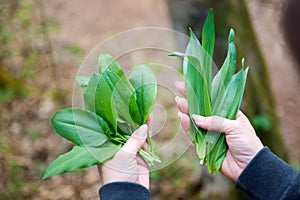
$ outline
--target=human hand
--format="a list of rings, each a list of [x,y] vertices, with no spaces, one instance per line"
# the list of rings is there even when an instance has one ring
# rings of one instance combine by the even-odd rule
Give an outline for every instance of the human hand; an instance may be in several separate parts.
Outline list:
[[[146,144],[146,140],[147,136],[148,126],[145,124],[135,131],[128,140],[116,154],[113,158],[105,162],[101,165],[98,165],[99,172],[102,179],[102,183],[105,184],[113,182],[133,182],[138,183],[144,186],[149,189],[149,171],[148,166],[144,160],[137,154],[140,149]]]
[[[192,115],[193,119],[196,125],[206,130],[215,131],[225,134],[227,144],[229,148],[223,163],[222,162],[221,171],[224,175],[233,180],[236,181],[241,173],[252,159],[263,147],[263,145],[260,140],[256,135],[255,131],[248,119],[240,110],[237,115],[236,120],[231,120],[216,116],[205,117],[198,115]],[[186,98],[176,97],[177,105],[180,111],[178,114],[183,128],[188,133],[190,126],[190,121],[188,113],[188,104]],[[185,87],[183,82],[177,82],[176,85],[177,89],[181,94],[185,96]]]

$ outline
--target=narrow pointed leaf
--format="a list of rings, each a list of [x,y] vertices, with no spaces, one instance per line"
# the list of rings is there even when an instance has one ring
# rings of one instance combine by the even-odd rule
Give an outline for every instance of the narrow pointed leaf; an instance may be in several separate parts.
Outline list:
[[[72,142],[76,145],[83,146],[97,146],[101,145],[107,141],[107,134],[108,136],[110,131],[106,122],[102,118],[98,116],[94,113],[89,111],[77,108],[68,108],[59,111],[53,116],[51,120],[53,128],[57,133],[66,139]]]
[[[190,39],[185,52],[185,55],[190,56],[192,56],[198,59],[199,61],[199,71],[202,67],[202,48],[200,43],[198,39],[194,33],[193,32],[191,28],[189,28],[190,34]],[[187,71],[188,60],[184,59],[183,62],[183,72],[185,78]]]
[[[246,82],[247,72],[248,74],[248,67],[246,70],[242,69],[236,74],[232,78],[230,82],[227,87],[222,99],[221,103],[215,107],[213,113],[216,115],[224,117],[230,119],[235,119],[241,103],[244,90]],[[225,137],[223,134],[214,132],[207,132],[207,136],[210,141],[218,141],[215,143],[211,143],[211,145],[208,149],[208,154],[206,158],[207,159],[209,172],[218,171],[226,155],[227,146],[225,142]]]
[[[198,114],[206,116],[216,115],[231,119],[235,119],[236,115],[241,104],[243,94],[245,86],[248,69],[244,70],[244,67],[236,74],[234,75],[236,68],[236,50],[234,42],[234,31],[230,30],[228,41],[228,49],[227,56],[222,67],[213,79],[211,78],[212,62],[214,48],[215,36],[213,13],[212,9],[211,9],[205,22],[202,33],[202,48],[199,41],[190,28],[190,40],[184,54],[176,52],[169,55],[174,56],[179,56],[184,57],[183,64],[183,72],[185,83],[189,110],[189,114]],[[210,173],[214,172],[218,172],[226,155],[228,147],[227,146],[224,134],[200,129],[194,124],[193,120],[191,120],[191,127],[190,131],[191,137],[196,147],[196,151],[200,159],[200,163],[207,165]],[[242,66],[244,66],[244,60],[242,62]],[[215,123],[223,123],[221,122],[212,122]]]
[[[228,49],[227,56],[222,66],[218,72],[215,76],[212,83],[212,94],[211,92],[212,105],[217,104],[219,104],[223,95],[224,91],[228,84],[236,69],[236,56],[237,58],[236,52],[236,48],[234,42],[234,31],[235,30],[231,29],[229,34],[228,41]]]
[[[189,115],[191,116],[194,114],[205,116],[212,116],[212,111],[209,92],[207,87],[206,82],[200,71],[200,63],[198,59],[192,56],[187,56],[183,59],[185,59],[187,64],[186,81],[186,92],[189,108]],[[191,128],[191,134],[197,136],[195,137],[196,143],[196,150],[199,157],[202,161],[205,157],[206,153],[206,144],[205,140],[206,130],[199,129],[194,123],[193,119],[191,124],[194,128]]]
[[[213,11],[214,10],[210,9],[207,17],[203,27],[202,34],[202,46],[201,51],[202,49],[203,68],[205,69],[205,73],[203,73],[203,76],[205,76],[206,81],[209,92],[211,89],[212,69],[212,63],[214,47],[215,39],[215,31],[214,20]]]

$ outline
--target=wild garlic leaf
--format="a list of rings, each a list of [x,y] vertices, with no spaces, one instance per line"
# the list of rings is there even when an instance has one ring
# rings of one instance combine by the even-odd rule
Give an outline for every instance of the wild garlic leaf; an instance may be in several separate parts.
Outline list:
[[[215,31],[214,20],[213,11],[214,10],[210,9],[207,17],[203,27],[202,34],[202,46],[201,51],[202,49],[203,68],[205,69],[203,75],[205,77],[207,85],[209,91],[211,90],[212,70],[212,64],[214,48],[215,38]]]
[[[142,118],[142,121],[136,122],[140,125],[144,124],[149,117],[155,102],[157,91],[157,86],[156,79],[153,73],[150,68],[149,68],[145,65],[141,65],[133,70],[129,76],[129,80],[135,89],[136,96],[138,108],[139,108],[139,112]],[[130,111],[131,117],[135,114],[131,109]]]
[[[126,122],[127,124],[131,126],[131,127],[132,128],[123,130],[124,131],[132,130],[127,134],[131,134],[133,130],[137,129],[138,125],[134,122],[130,114],[130,110],[131,110],[136,113],[136,115],[140,118],[138,106],[136,101],[131,101],[131,96],[135,95],[135,91],[133,87],[129,82],[126,76],[120,77],[118,76],[113,72],[108,69],[102,73],[103,80],[104,78],[106,82],[107,82],[112,91],[113,95],[113,97],[118,115],[118,122],[122,123],[122,124]]]
[[[90,77],[88,76],[78,76],[77,75],[76,80],[82,89],[85,94],[86,90]]]
[[[104,71],[108,69],[115,73],[116,74],[120,77],[123,77],[125,75],[119,64],[110,54],[104,53],[105,54],[101,54],[98,59],[98,70],[100,74],[104,72]]]
[[[94,73],[91,78],[89,82],[88,86],[84,95],[84,101],[86,109],[90,110],[90,111],[94,112],[106,121],[110,128],[112,132],[116,133],[117,129],[117,112],[115,103],[113,99],[113,93],[109,85],[103,77],[95,73]]]
[[[135,90],[125,75],[118,62],[109,54],[102,54],[99,56],[98,63],[98,69],[100,73],[103,73],[108,70],[111,72],[110,74],[114,80],[112,80],[117,87],[114,91],[114,97],[117,97],[119,102],[122,101],[124,107],[122,108],[117,102],[116,104],[120,114],[125,113],[123,114],[127,115],[127,113],[132,113],[132,117],[124,116],[119,116],[120,127],[126,127],[133,126],[134,131],[137,128],[135,124],[142,121],[142,119],[139,112],[138,113],[138,108],[136,99]],[[115,74],[121,81],[120,83],[117,82],[115,76],[111,74]],[[122,91],[123,88],[125,90],[121,96],[119,91]],[[129,124],[127,122],[127,126],[123,126],[125,122],[128,120]],[[127,112],[128,106],[130,112]],[[130,94],[131,98],[128,97],[128,94]],[[126,128],[126,130],[131,130],[131,128],[129,129]],[[124,97],[122,96],[125,95]],[[121,97],[123,98],[118,98]]]
[[[42,180],[43,180],[50,177],[51,176],[84,168],[92,166],[96,164],[102,163],[106,160],[112,157],[120,148],[120,146],[114,145],[114,144],[110,142],[98,147],[86,147],[74,146],[72,150],[60,156],[50,164],[48,168],[46,170],[42,178]]]
[[[87,110],[76,108],[68,108],[59,111],[55,113],[51,120],[53,129],[61,136],[77,145],[82,146],[98,146],[104,144],[108,140],[107,135],[109,135],[110,130],[106,122],[100,117],[94,113]]]

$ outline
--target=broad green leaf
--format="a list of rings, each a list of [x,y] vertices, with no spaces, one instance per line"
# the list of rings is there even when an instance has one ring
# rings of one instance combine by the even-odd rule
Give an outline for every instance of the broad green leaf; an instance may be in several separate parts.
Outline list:
[[[113,72],[108,69],[102,73],[102,78],[106,81],[113,92],[113,97],[116,107],[118,115],[118,121],[120,125],[121,128],[124,128],[124,123],[132,127],[125,128],[127,129],[121,129],[124,131],[131,131],[126,133],[131,134],[134,130],[138,128],[138,125],[135,123],[130,114],[130,110],[135,113],[135,119],[137,118],[141,119],[141,117],[139,113],[139,109],[136,100],[136,98],[131,98],[136,96],[135,95],[135,91],[133,87],[125,76],[121,77],[121,78],[118,76]]]
[[[59,111],[53,116],[51,120],[53,128],[58,134],[77,145],[82,146],[97,146],[101,145],[107,141],[107,134],[108,136],[110,131],[106,122],[102,118],[98,116],[94,113],[89,111],[77,108],[68,108]]]
[[[157,86],[156,79],[152,71],[145,65],[141,65],[133,70],[130,75],[128,79],[135,89],[137,102],[140,114],[142,117],[142,121],[139,122],[139,126],[145,123],[149,116],[151,112],[155,102],[157,91]],[[134,114],[131,110],[130,113],[132,115]]]
[[[74,146],[72,150],[60,156],[50,164],[48,168],[46,170],[42,178],[42,180],[43,180],[50,177],[51,176],[84,168],[92,166],[96,164],[101,163],[110,158],[114,156],[114,155],[120,148],[120,146],[115,145],[111,143],[107,143],[99,147],[86,147]]]
[[[109,85],[103,77],[95,73],[94,73],[91,78],[90,80],[84,96],[85,108],[93,112],[94,112],[102,118],[107,122],[111,130],[115,133],[117,130],[117,120],[116,122],[117,116],[116,106],[113,97],[113,93]]]
[[[106,54],[101,54],[98,59],[98,70],[100,74],[104,72],[107,69],[111,70],[113,72],[119,76],[119,77],[123,77],[124,75],[124,73],[119,64],[110,54],[104,53]]]
[[[90,77],[88,76],[78,76],[77,75],[76,80],[82,89],[85,94],[86,90]]]
[[[103,73],[108,70],[113,73],[109,74],[113,79],[113,84],[117,87],[114,91],[114,97],[121,97],[123,98],[118,98],[118,102],[122,101],[123,102],[122,106],[116,102],[118,113],[121,114],[120,119],[122,123],[121,128],[122,127],[124,127],[122,125],[124,125],[124,121],[129,121],[129,124],[133,125],[134,129],[136,129],[135,123],[143,121],[142,120],[142,119],[139,112],[138,113],[138,108],[136,100],[136,96],[134,93],[135,90],[131,84],[126,77],[118,62],[109,54],[102,54],[99,56],[98,63],[98,68],[100,73]],[[127,114],[131,113],[133,115],[130,117],[126,116]],[[122,81],[120,83],[116,80],[117,78]],[[126,89],[120,95],[120,92],[118,92],[123,90]],[[118,77],[114,77],[111,74],[113,74],[117,76]],[[130,94],[131,98],[128,97],[128,94]],[[129,110],[125,111],[127,110],[129,105]],[[122,96],[125,95],[124,97]]]
[[[207,17],[203,27],[202,34],[202,50],[203,68],[205,69],[203,75],[204,76],[205,76],[206,81],[209,92],[210,92],[211,88],[212,70],[212,63],[214,47],[215,39],[215,31],[214,20],[213,11],[214,10],[210,9]]]

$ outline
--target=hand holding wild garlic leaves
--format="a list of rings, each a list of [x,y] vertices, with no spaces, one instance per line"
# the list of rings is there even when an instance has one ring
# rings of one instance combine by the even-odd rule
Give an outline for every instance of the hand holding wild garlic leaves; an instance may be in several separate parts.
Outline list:
[[[228,39],[228,53],[223,65],[212,80],[212,62],[215,38],[215,32],[213,12],[211,8],[204,24],[202,32],[202,46],[190,28],[190,40],[187,46],[185,53],[181,53],[175,52],[169,55],[183,57],[183,74],[185,82],[188,107],[188,112],[191,119],[193,114],[205,116],[210,116],[215,115],[229,119],[235,119],[241,103],[245,87],[248,68],[244,69],[244,58],[242,61],[242,68],[238,73],[234,74],[236,69],[236,50],[234,42],[234,32],[231,28]],[[196,147],[197,154],[200,159],[200,164],[207,165],[209,173],[218,172],[225,158],[228,147],[225,140],[225,136],[215,131],[208,131],[197,127],[194,120],[191,120],[190,134],[192,140]]]
[[[69,108],[58,111],[51,119],[53,128],[58,134],[75,144],[72,150],[60,156],[49,165],[42,179],[45,179],[51,176],[95,165],[103,162],[114,156],[119,149],[123,146],[134,131],[140,126],[146,123],[154,104],[157,91],[157,86],[155,77],[151,70],[145,65],[139,66],[132,71],[127,79],[119,64],[110,54],[103,54],[99,56],[98,65],[99,74],[95,72],[91,77],[84,76],[78,77],[77,80],[81,87],[84,93],[84,99],[85,109],[81,108]],[[149,148],[143,147],[138,151],[142,158],[150,165],[155,161],[160,162],[157,156],[154,155],[153,151],[151,138],[147,137]]]

